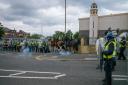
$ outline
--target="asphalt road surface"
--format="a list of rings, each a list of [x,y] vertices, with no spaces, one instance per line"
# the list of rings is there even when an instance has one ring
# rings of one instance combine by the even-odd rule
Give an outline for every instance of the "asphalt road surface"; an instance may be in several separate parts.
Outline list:
[[[68,57],[56,55],[54,54],[33,54],[27,53],[29,54],[16,53],[0,52],[0,85],[102,85],[102,80],[104,77],[104,72],[100,72],[100,70],[96,70],[96,67],[98,63],[97,59],[95,58],[95,54],[80,54],[68,56]],[[118,61],[117,65],[116,70],[113,74],[113,85],[127,85],[128,81],[127,70],[127,65],[128,67],[127,61]]]

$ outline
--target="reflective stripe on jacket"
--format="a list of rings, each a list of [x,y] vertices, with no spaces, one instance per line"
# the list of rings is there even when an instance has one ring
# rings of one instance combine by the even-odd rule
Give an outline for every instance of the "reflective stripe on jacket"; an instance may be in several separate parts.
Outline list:
[[[106,59],[110,59],[116,56],[116,49],[115,51],[116,47],[116,43],[113,41],[112,41],[107,44],[105,44],[104,50],[108,51],[109,50],[109,46],[112,42],[114,45],[114,49],[111,55],[107,55],[103,54],[103,58]]]

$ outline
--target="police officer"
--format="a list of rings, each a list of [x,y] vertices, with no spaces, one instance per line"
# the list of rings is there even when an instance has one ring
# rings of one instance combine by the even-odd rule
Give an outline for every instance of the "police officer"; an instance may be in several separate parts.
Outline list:
[[[112,70],[113,58],[112,60],[113,56],[114,54],[115,56],[115,45],[114,38],[112,32],[109,32],[107,35],[107,41],[104,46],[103,54],[104,64],[105,78],[104,84],[102,85],[112,85]]]
[[[120,42],[120,50],[118,60],[121,60],[122,57],[124,61],[125,59],[126,61],[126,56],[125,58],[124,53],[126,46],[126,41],[125,37],[122,37],[121,41]]]
[[[35,52],[38,52],[38,48],[39,44],[37,40],[35,43]]]
[[[45,42],[43,40],[41,43],[41,53],[45,53]]]
[[[30,41],[28,42],[29,52],[32,52],[32,42]]]
[[[42,49],[41,48],[42,43],[41,42],[40,40],[39,42],[38,45],[39,43],[38,48],[40,50],[38,50],[40,54]]]
[[[24,44],[23,40],[20,44],[21,49],[20,50],[22,53],[24,48]]]

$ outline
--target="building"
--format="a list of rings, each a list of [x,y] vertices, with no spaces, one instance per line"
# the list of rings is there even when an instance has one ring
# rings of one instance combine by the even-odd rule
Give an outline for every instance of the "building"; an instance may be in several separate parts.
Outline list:
[[[25,37],[30,36],[30,33],[25,32],[22,30],[18,30],[20,31],[16,33],[16,36],[19,38],[27,38]]]
[[[12,30],[6,27],[3,28],[5,33],[4,38],[15,38],[16,36],[16,30]]]
[[[117,30],[115,29],[119,28],[121,32],[128,32],[128,13],[113,14],[101,16],[98,15],[98,7],[96,3],[94,2],[93,2],[90,9],[90,17],[83,18],[79,18],[79,28],[80,36],[84,38],[85,42],[91,45],[94,45],[97,38],[97,37],[102,36],[103,36],[105,31],[108,30],[109,26],[110,28],[111,26],[112,30]]]
[[[30,33],[25,32],[22,30],[16,31],[14,28],[13,30],[6,27],[4,27],[0,22],[0,27],[1,25],[3,29],[5,33],[6,34],[2,37],[5,38],[27,38],[25,37],[30,36]]]

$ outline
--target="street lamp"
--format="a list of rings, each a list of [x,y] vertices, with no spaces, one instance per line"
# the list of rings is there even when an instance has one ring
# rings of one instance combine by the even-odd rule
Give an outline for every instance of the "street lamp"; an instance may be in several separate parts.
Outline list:
[[[65,35],[66,33],[66,0],[65,1]]]
[[[66,22],[67,17],[66,14],[66,9],[67,3],[66,5],[66,0],[65,1],[65,40],[66,38],[65,43],[67,43],[66,34],[66,25],[67,27]],[[67,46],[65,45],[66,50],[67,48]]]

